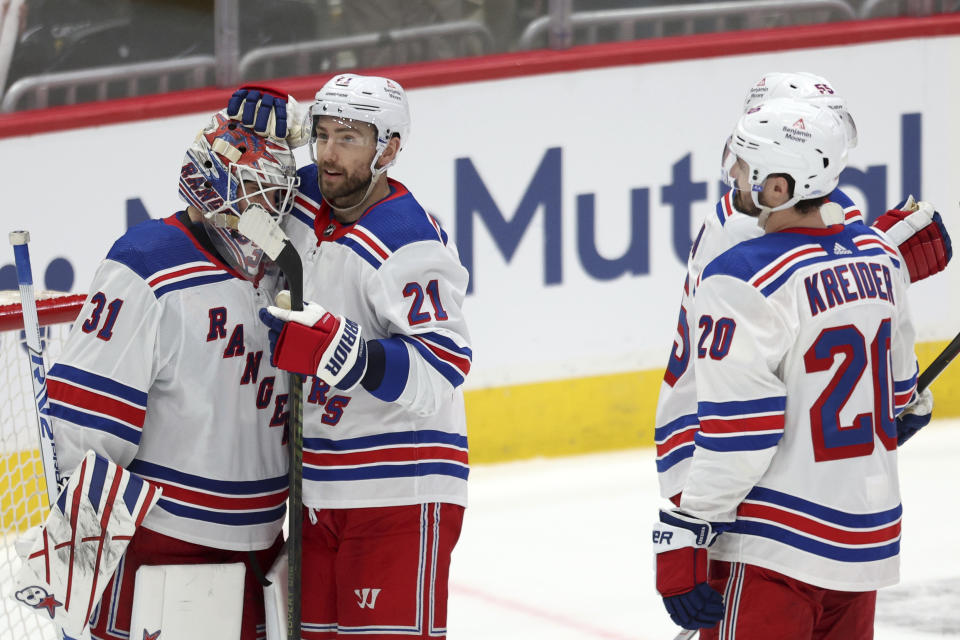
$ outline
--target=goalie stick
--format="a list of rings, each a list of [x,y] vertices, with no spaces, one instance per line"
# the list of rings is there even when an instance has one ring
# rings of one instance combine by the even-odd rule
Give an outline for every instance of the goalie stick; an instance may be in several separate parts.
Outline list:
[[[40,338],[39,326],[28,246],[30,236],[28,231],[18,230],[9,233],[9,241],[13,247],[20,297],[28,359],[30,368],[40,445],[41,457],[49,505],[53,505],[57,498],[62,480],[57,466],[56,451],[51,424],[48,418],[48,398],[45,368],[43,357],[43,344]]]
[[[302,382],[298,374],[290,373],[289,417],[288,430],[289,464],[289,516],[287,546],[288,568],[287,615],[287,639],[292,640],[301,638],[301,597],[302,569],[301,565],[303,516],[302,487],[303,465],[303,437]],[[290,294],[290,309],[296,311],[303,311],[303,278],[301,258],[274,218],[263,208],[258,205],[251,205],[243,212],[238,224],[238,231],[259,246],[277,265],[286,278]]]

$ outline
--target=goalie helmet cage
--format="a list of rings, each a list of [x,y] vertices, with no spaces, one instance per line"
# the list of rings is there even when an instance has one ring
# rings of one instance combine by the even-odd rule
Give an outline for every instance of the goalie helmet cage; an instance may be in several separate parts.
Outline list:
[[[42,523],[48,510],[46,488],[39,448],[38,429],[18,291],[0,291],[0,640],[55,640],[56,632],[51,624],[11,598],[14,579],[22,564],[14,549],[14,540],[28,528]],[[68,333],[82,306],[86,296],[37,291],[37,307],[45,360],[47,368],[58,354]]]

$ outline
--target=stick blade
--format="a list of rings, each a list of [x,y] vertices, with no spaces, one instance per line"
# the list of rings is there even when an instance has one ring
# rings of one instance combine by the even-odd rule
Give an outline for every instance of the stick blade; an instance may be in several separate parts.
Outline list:
[[[289,239],[280,228],[279,222],[275,219],[261,206],[255,204],[248,207],[239,218],[238,231],[259,246],[275,262]]]

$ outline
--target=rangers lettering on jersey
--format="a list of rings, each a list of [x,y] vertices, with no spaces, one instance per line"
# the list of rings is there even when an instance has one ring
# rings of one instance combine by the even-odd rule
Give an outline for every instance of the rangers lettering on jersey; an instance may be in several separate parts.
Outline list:
[[[81,331],[71,336],[49,373],[50,411],[63,467],[74,468],[88,447],[163,489],[163,496],[144,522],[146,528],[195,544],[237,550],[263,549],[275,542],[285,515],[287,465],[282,430],[286,418],[287,376],[278,376],[261,354],[269,349],[268,337],[255,311],[270,302],[263,286],[257,288],[201,246],[182,219],[174,215],[164,220],[152,220],[132,228],[116,242],[94,277],[91,295],[79,317],[95,320],[98,299],[124,301],[107,338]],[[211,381],[234,380],[234,385],[219,386],[215,403],[203,391]]]

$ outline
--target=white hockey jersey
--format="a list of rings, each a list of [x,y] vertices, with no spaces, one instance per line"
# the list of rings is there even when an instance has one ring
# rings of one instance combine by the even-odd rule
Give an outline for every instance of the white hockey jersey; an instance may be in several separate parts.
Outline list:
[[[259,550],[271,545],[282,528],[287,490],[287,453],[282,441],[287,409],[287,375],[271,368],[266,328],[256,314],[272,298],[221,262],[190,233],[188,219],[183,214],[134,226],[116,242],[96,272],[88,297],[58,359],[48,373],[50,407],[60,468],[69,474],[89,448],[164,489],[158,505],[147,517],[142,526],[192,543],[230,550]]]
[[[371,390],[359,385],[347,394],[313,377],[304,386],[304,504],[314,509],[389,506],[443,501],[466,506],[466,482],[469,470],[466,425],[462,387],[473,357],[462,307],[469,277],[446,233],[399,181],[389,180],[390,195],[369,208],[356,223],[344,226],[335,221],[317,186],[317,167],[313,165],[300,169],[301,184],[293,212],[284,224],[304,264],[304,298],[359,323],[365,340],[376,340],[382,347],[383,358],[370,358],[366,380],[374,373],[380,380]]]
[[[655,422],[656,463],[661,494],[664,498],[671,498],[681,492],[693,450],[693,439],[698,428],[695,373],[691,360],[691,339],[694,327],[690,311],[702,271],[716,257],[743,241],[760,236],[763,232],[757,223],[757,218],[736,211],[731,203],[732,192],[728,191],[717,204],[713,213],[707,215],[693,244],[688,260],[675,341],[669,360],[659,394]],[[844,209],[846,223],[863,222],[862,213],[846,194],[837,188],[827,199],[838,204]]]
[[[896,250],[866,225],[858,223],[824,229],[790,229],[741,243],[707,265],[694,302],[692,357],[696,371],[699,429],[680,508],[704,520],[733,523],[711,548],[711,558],[765,567],[824,588],[852,591],[871,590],[897,582],[901,508],[898,484],[895,417],[914,395],[917,378],[913,328],[908,315],[906,288]]]

